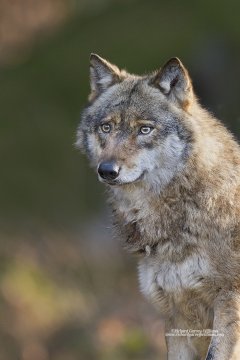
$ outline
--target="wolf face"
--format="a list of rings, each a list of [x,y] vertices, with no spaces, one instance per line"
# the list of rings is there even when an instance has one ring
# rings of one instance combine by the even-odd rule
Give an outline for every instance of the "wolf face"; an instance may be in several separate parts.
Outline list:
[[[171,59],[159,72],[143,77],[132,75],[120,70],[115,66],[98,56],[93,54],[90,61],[90,74],[91,92],[88,105],[83,112],[82,119],[77,135],[77,146],[85,150],[98,174],[99,180],[110,185],[121,186],[128,184],[143,182],[149,186],[161,188],[170,182],[177,173],[183,168],[191,150],[192,133],[187,120],[190,115],[192,96],[192,86],[187,72],[179,60],[175,58]]]

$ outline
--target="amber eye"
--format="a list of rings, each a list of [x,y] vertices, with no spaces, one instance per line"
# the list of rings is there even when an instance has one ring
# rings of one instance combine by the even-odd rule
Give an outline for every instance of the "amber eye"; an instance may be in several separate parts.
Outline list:
[[[148,126],[142,126],[140,129],[140,134],[146,135],[150,133],[153,129],[152,127]]]
[[[111,131],[111,127],[110,124],[102,124],[100,127],[103,132],[105,133],[109,133]]]

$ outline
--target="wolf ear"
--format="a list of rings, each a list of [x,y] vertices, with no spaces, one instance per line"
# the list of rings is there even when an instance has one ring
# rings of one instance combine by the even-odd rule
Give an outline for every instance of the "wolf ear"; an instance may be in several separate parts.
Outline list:
[[[179,104],[183,109],[187,110],[190,104],[193,97],[193,93],[191,81],[187,71],[181,62],[178,58],[171,58],[160,70],[155,77],[154,82],[155,86],[157,86],[165,96],[166,96],[172,101]]]
[[[107,61],[99,56],[95,54],[91,54],[90,59],[90,81],[91,91],[90,98],[94,98],[113,84],[121,81],[121,73],[117,66],[111,64]]]

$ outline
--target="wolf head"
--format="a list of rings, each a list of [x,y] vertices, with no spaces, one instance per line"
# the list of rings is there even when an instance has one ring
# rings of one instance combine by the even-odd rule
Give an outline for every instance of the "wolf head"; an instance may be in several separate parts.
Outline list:
[[[82,114],[82,120],[78,129],[76,145],[87,153],[92,165],[96,169],[100,181],[113,186],[123,186],[127,184],[144,183],[154,187],[161,188],[170,182],[178,172],[182,170],[189,156],[192,139],[188,120],[191,115],[191,108],[194,98],[191,81],[186,70],[178,58],[171,58],[160,70],[147,76],[138,76],[126,73],[97,55],[92,54],[90,60],[90,75],[91,93],[89,97],[89,102]]]

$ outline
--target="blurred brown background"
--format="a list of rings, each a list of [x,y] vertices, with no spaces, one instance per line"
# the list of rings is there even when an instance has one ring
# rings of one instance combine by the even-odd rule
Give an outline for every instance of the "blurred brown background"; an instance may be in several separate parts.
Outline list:
[[[239,19],[240,3],[236,1],[203,1],[192,4],[193,1],[125,0],[0,0],[0,153],[1,159],[0,194],[1,203],[0,212],[0,360],[116,360],[165,359],[165,349],[162,322],[153,308],[145,300],[139,292],[137,282],[136,260],[123,252],[117,240],[112,238],[110,213],[105,205],[103,185],[98,184],[95,174],[88,167],[86,159],[74,149],[75,134],[81,111],[88,94],[88,69],[89,53],[95,52],[131,72],[144,73],[160,67],[169,57],[176,56],[180,57],[191,73],[196,91],[202,103],[224,122],[239,138],[240,130],[239,94],[240,90],[240,34]]]

